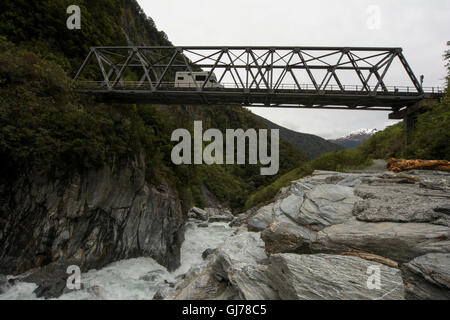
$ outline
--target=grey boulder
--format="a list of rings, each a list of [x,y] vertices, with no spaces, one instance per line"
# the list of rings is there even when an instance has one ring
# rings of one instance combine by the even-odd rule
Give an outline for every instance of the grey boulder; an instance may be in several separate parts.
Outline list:
[[[407,299],[434,300],[450,300],[450,254],[434,253],[429,254],[418,257],[406,264],[402,266],[403,278],[405,285],[405,296]]]
[[[269,226],[273,221],[273,204],[271,204],[263,207],[257,210],[257,213],[248,219],[248,221],[247,226],[249,231],[251,231],[258,232],[263,230]]]
[[[236,264],[229,271],[229,276],[230,282],[239,293],[240,299],[247,300],[274,300],[279,299],[279,297],[275,290],[270,286],[269,281],[266,275],[267,266],[262,265]]]
[[[349,248],[361,250],[383,256],[398,262],[408,262],[416,257],[429,253],[446,253],[450,252],[450,228],[443,226],[424,223],[397,223],[391,222],[369,223],[354,220],[349,222],[328,227],[317,233],[317,241],[311,245],[315,252],[325,252],[340,253],[348,250]]]
[[[219,279],[229,280],[229,274],[228,276],[229,269],[238,264],[256,265],[261,264],[267,264],[267,256],[265,253],[265,247],[259,233],[245,232],[229,238],[216,250],[216,259],[212,267]]]
[[[203,270],[199,275],[186,279],[176,290],[169,293],[164,299],[167,300],[232,300],[238,296],[238,292],[225,281],[219,281],[215,276],[214,272],[209,268]]]
[[[192,218],[205,221],[208,219],[208,215],[206,211],[202,209],[196,207],[192,207],[189,211],[188,213],[188,217],[191,218]]]
[[[354,195],[353,188],[338,185],[328,184],[323,184],[315,187],[311,190],[306,192],[304,201],[297,215],[298,216],[290,216],[299,224],[312,227],[319,230],[331,225],[342,223],[353,217],[352,211],[354,205],[360,198]]]
[[[281,299],[292,300],[365,300],[391,299],[400,300],[404,299],[404,289],[400,270],[383,265],[372,261],[368,261],[357,257],[321,254],[311,255],[283,254],[271,255],[267,274],[273,287],[278,293]],[[373,271],[378,269],[380,276],[380,286],[371,286]]]
[[[450,226],[450,217],[441,210],[435,208],[442,208],[448,200],[442,197],[428,197],[425,199],[423,195],[418,193],[419,188],[414,185],[407,186],[391,185],[387,185],[382,188],[378,186],[368,185],[362,185],[356,188],[355,193],[365,199],[356,203],[353,213],[358,220],[370,222],[425,222]]]

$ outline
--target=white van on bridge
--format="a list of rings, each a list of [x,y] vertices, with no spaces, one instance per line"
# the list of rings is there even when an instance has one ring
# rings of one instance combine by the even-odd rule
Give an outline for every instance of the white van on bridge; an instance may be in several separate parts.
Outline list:
[[[175,87],[182,87],[184,88],[189,87],[194,88],[198,86],[202,86],[208,78],[207,84],[206,82],[205,88],[223,88],[223,85],[217,82],[217,78],[213,72],[208,79],[209,72],[205,72],[176,72],[175,79]]]

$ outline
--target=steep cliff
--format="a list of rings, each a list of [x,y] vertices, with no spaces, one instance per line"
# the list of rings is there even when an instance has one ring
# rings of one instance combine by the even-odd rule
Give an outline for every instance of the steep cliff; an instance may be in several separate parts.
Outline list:
[[[0,274],[20,273],[32,268],[39,267],[58,260],[73,260],[85,270],[89,268],[99,268],[106,264],[119,259],[141,256],[150,256],[170,270],[179,266],[180,248],[183,238],[182,227],[184,222],[180,204],[175,192],[165,184],[154,186],[145,181],[145,163],[143,157],[112,166],[105,166],[80,173],[62,174],[51,178],[35,172],[22,176],[11,185],[0,185]]]
[[[177,127],[192,130],[193,120],[203,120],[205,129],[211,126],[219,128],[266,128],[246,109],[229,107],[217,108],[213,107],[165,106],[119,104],[102,104],[88,96],[75,94],[72,90],[71,79],[92,45],[171,45],[164,33],[159,31],[134,0],[79,1],[82,18],[82,30],[68,30],[65,23],[67,18],[66,9],[71,2],[64,0],[2,1],[0,13],[0,273],[21,273],[32,268],[70,261],[81,266],[83,270],[100,267],[118,259],[141,256],[151,257],[171,270],[178,265],[184,213],[193,205],[203,206],[206,201],[203,190],[207,190],[222,203],[237,210],[243,206],[245,195],[272,181],[276,176],[259,176],[257,166],[175,166],[171,160],[171,134]],[[280,174],[290,170],[306,159],[304,154],[285,141],[280,141]]]

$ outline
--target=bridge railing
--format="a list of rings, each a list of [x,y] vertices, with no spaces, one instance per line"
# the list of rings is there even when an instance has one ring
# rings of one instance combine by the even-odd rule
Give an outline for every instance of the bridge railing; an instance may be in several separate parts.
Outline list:
[[[364,87],[361,85],[342,85],[342,89],[339,85],[328,85],[321,89],[321,91],[332,92],[360,92],[363,94],[367,94]],[[149,84],[141,81],[121,81],[115,86],[114,90],[147,90],[151,89]],[[316,87],[312,84],[305,83],[303,84],[297,84],[295,83],[289,84],[284,83],[280,84],[276,92],[280,92],[284,90],[289,91],[316,91]],[[76,81],[75,84],[76,88],[88,90],[108,90],[105,81]],[[192,92],[203,85],[201,84],[192,82],[190,83],[183,83],[182,86],[176,86],[175,82],[161,82],[160,89],[165,90],[173,89],[174,90],[181,90],[192,89]],[[386,86],[385,89],[379,87],[376,92],[395,93],[417,94],[417,91],[415,87],[405,86]],[[224,89],[239,89],[244,90],[244,88],[234,83],[220,83],[219,86],[211,87],[206,87],[207,90],[216,90],[220,91]],[[444,87],[422,87],[424,92],[424,93],[437,94],[444,94]],[[262,91],[270,89],[262,84],[258,86],[254,85],[249,89],[252,91]],[[370,86],[367,87],[372,90],[375,89]]]

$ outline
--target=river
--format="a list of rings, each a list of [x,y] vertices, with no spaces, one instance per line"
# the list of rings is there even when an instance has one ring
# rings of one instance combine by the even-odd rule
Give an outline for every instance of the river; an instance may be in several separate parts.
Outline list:
[[[99,270],[94,269],[81,274],[82,289],[64,294],[57,299],[67,300],[78,299],[98,300],[103,299],[107,300],[112,299],[152,299],[158,288],[166,283],[176,283],[181,281],[181,276],[192,268],[199,267],[206,263],[202,258],[203,251],[209,248],[217,248],[225,239],[233,234],[236,229],[228,226],[228,223],[210,223],[207,228],[198,227],[201,221],[190,220],[186,223],[185,240],[181,248],[181,266],[172,273],[151,258],[143,257],[121,260],[110,264]],[[16,284],[7,288],[2,288],[6,291],[0,295],[0,300],[35,299],[39,299],[33,292],[38,286],[32,283],[17,282]]]

